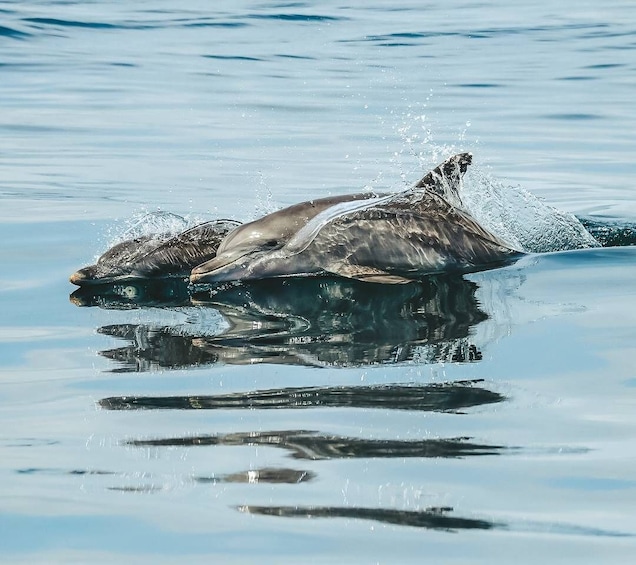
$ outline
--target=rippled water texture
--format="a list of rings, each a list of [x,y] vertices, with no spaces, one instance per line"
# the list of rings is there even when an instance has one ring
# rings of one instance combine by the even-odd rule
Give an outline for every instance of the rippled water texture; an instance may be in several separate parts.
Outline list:
[[[122,239],[161,230],[171,233],[214,216],[245,221],[284,205],[345,192],[401,190],[453,152],[470,151],[475,157],[466,185],[474,214],[536,251],[555,250],[570,215],[537,230],[535,219],[551,206],[580,218],[603,244],[634,244],[636,155],[636,5],[630,2],[332,2],[156,2],[3,2],[0,12],[0,561],[11,563],[423,563],[632,563],[636,545],[636,451],[636,251],[631,246],[529,254],[511,266],[467,275],[440,275],[412,284],[385,286],[339,279],[276,280],[218,287],[194,294],[179,280],[76,289],[67,282],[70,274]]]

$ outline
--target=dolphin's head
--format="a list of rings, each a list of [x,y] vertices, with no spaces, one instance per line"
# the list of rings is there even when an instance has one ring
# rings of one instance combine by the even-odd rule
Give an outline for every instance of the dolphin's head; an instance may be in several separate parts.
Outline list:
[[[249,267],[254,266],[260,258],[281,248],[298,229],[301,222],[306,221],[303,214],[283,214],[279,211],[252,222],[242,225],[231,232],[222,242],[214,258],[198,266],[192,270],[190,279],[192,283],[219,282],[227,280],[239,280],[245,278]]]
[[[224,257],[217,257],[198,266],[191,271],[190,282],[194,284],[205,283],[217,283],[244,280],[261,279],[273,277],[288,276],[294,274],[302,274],[299,264],[290,262],[288,257],[282,254],[282,250],[273,250],[269,253],[267,249],[253,251],[247,255],[239,256],[235,260],[227,262]]]
[[[95,264],[80,269],[70,276],[69,281],[73,284],[80,286],[103,284],[109,284],[126,278],[131,275],[134,259],[153,244],[153,236],[147,235],[118,243],[101,255]]]
[[[234,241],[235,245],[228,246],[224,251],[217,253],[216,257],[194,268],[191,272],[190,281],[194,283],[221,282],[233,280],[241,280],[254,277],[248,275],[255,266],[261,262],[262,258],[272,252],[276,252],[282,246],[281,239],[274,234],[266,234],[256,229],[243,230]]]

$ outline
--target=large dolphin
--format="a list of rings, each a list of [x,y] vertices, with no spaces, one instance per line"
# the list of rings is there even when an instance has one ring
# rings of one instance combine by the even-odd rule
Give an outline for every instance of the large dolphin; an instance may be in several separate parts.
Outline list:
[[[463,175],[472,161],[471,153],[461,153],[450,158],[430,172],[411,189],[398,193],[377,195],[368,193],[341,196],[307,202],[284,209],[237,228],[220,245],[216,257],[194,268],[189,279],[193,284],[292,276],[324,275],[329,274],[362,280],[387,283],[404,283],[427,274],[445,271],[466,272],[502,264],[521,253],[484,228],[462,208],[460,189]]]
[[[82,268],[70,276],[70,283],[80,286],[115,283],[130,280],[175,276],[188,276],[192,268],[215,256],[219,245],[224,237],[240,224],[231,220],[214,220],[197,225],[177,235],[156,234],[139,237],[125,241],[114,246],[101,255],[95,264]]]

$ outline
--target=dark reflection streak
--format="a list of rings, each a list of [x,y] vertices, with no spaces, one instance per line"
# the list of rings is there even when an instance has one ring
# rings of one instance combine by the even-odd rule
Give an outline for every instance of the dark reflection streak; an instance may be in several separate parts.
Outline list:
[[[52,440],[33,438],[7,438],[5,439],[0,439],[0,445],[11,448],[14,447],[25,447],[29,448],[34,447],[40,447],[58,445],[62,442],[56,440]]]
[[[198,476],[192,477],[193,482],[204,484],[235,483],[244,483],[255,484],[259,483],[282,484],[297,484],[313,480],[317,476],[313,472],[306,470],[299,470],[287,468],[267,468],[255,469],[226,474],[207,476]],[[91,476],[118,476],[126,478],[128,474],[111,471],[81,469],[39,468],[31,468],[15,469],[16,473],[22,475],[52,475]],[[111,490],[147,490],[147,485],[138,487],[111,487]],[[153,491],[160,487],[152,487]]]
[[[146,494],[159,492],[162,491],[161,486],[149,485],[143,485],[139,486],[134,486],[112,487],[108,487],[107,490],[119,492],[142,493]]]
[[[503,446],[473,443],[466,437],[438,439],[408,440],[370,439],[331,435],[324,435],[314,431],[285,431],[255,432],[240,432],[224,434],[126,441],[126,445],[137,447],[184,447],[207,446],[265,446],[285,449],[294,459],[321,460],[359,458],[457,458],[470,456],[499,455],[505,450],[512,449]]]
[[[233,483],[244,483],[255,484],[259,483],[278,484],[297,484],[310,481],[316,477],[315,473],[305,470],[299,470],[284,468],[264,468],[229,474],[217,476],[203,477],[195,477],[194,480],[199,483],[204,484]]]
[[[481,519],[462,518],[448,515],[453,509],[449,507],[435,508],[430,508],[423,511],[408,511],[392,509],[353,507],[323,507],[265,506],[257,506],[247,505],[236,507],[239,511],[252,514],[293,518],[346,518],[370,520],[402,526],[406,526],[449,531],[472,529],[485,530],[504,526],[501,524]]]
[[[497,403],[506,400],[503,395],[474,385],[482,380],[448,383],[436,383],[425,385],[402,385],[398,384],[365,386],[316,387],[293,387],[209,396],[166,396],[162,397],[136,396],[108,397],[98,401],[101,407],[108,410],[149,410],[153,409],[188,410],[233,409],[282,409],[333,408],[370,408],[446,412],[482,405]]]
[[[635,537],[631,533],[560,523],[548,523],[525,521],[503,523],[480,519],[466,518],[447,515],[453,511],[453,507],[435,507],[420,511],[411,511],[392,509],[356,507],[280,506],[266,506],[244,505],[235,508],[241,512],[259,515],[293,518],[345,518],[371,520],[400,526],[415,527],[454,532],[461,530],[474,529],[486,530],[491,529],[503,530],[511,532],[537,533],[544,534],[593,537],[605,537],[618,538]]]
[[[31,468],[17,469],[15,472],[19,474],[29,475],[36,474],[65,475],[83,476],[85,475],[108,476],[117,474],[115,472],[100,470],[96,470],[76,469],[70,470],[51,468],[38,468],[35,467]]]

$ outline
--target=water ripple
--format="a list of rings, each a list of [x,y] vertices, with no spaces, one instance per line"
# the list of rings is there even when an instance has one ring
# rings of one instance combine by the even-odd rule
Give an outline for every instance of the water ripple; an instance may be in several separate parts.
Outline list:
[[[250,19],[265,20],[277,20],[293,22],[302,22],[306,23],[343,21],[349,19],[344,17],[338,17],[322,15],[303,14],[291,13],[273,13],[269,14],[261,13],[253,13],[247,16]]]
[[[219,60],[240,61],[263,61],[264,59],[256,57],[245,56],[231,55],[222,55],[211,54],[207,55],[202,55],[203,58],[210,59]]]
[[[53,18],[29,17],[31,18],[23,18],[22,21],[34,24],[38,24],[43,26],[70,27],[98,29],[120,29],[125,26],[101,22],[91,22],[71,20],[65,20]]]
[[[0,25],[0,37],[9,37],[15,39],[24,39],[30,36],[31,34],[12,28],[5,26]]]

